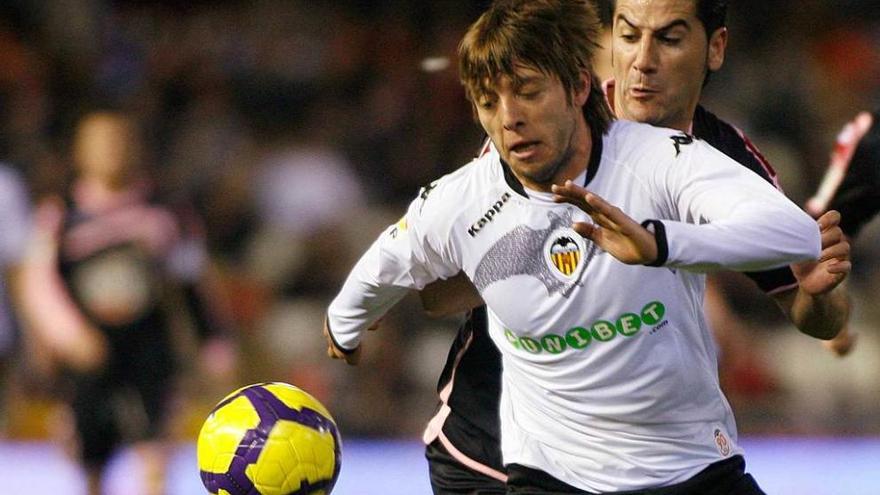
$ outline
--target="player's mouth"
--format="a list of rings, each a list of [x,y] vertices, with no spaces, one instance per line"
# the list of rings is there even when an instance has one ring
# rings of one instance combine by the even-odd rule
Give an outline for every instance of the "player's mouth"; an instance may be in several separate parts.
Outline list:
[[[654,88],[645,86],[631,86],[629,89],[629,93],[631,97],[637,100],[643,100],[652,98],[660,92],[659,89]]]
[[[512,144],[509,149],[510,152],[513,157],[519,160],[527,160],[533,157],[537,152],[540,142],[541,141],[520,141]]]

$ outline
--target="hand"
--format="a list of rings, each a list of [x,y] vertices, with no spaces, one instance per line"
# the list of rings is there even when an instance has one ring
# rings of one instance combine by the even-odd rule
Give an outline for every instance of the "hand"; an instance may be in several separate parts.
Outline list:
[[[51,348],[57,358],[73,371],[80,373],[93,373],[104,367],[108,360],[109,344],[106,337],[100,330],[89,324],[85,324],[77,327],[77,332],[73,332],[63,336],[55,334],[55,338],[50,344]]]
[[[552,190],[556,201],[572,204],[587,213],[595,223],[578,222],[573,225],[574,230],[597,245],[620,261],[627,264],[644,264],[654,262],[659,254],[654,235],[619,209],[595,194],[569,180],[563,186],[553,185]]]
[[[360,345],[351,351],[347,350],[344,350],[338,346],[330,335],[329,325],[325,317],[323,328],[323,333],[328,345],[327,354],[330,358],[343,360],[350,365],[356,365],[360,362],[362,345]],[[375,322],[367,329],[370,331],[375,331],[379,326],[384,317]]]
[[[858,339],[858,334],[845,326],[834,338],[830,340],[822,341],[822,345],[838,357],[845,357],[854,349]]]
[[[851,271],[850,246],[839,226],[840,218],[839,212],[832,210],[822,215],[817,221],[820,229],[822,244],[822,249],[819,260],[793,264],[791,267],[799,283],[800,289],[812,296],[826,294],[839,285]]]

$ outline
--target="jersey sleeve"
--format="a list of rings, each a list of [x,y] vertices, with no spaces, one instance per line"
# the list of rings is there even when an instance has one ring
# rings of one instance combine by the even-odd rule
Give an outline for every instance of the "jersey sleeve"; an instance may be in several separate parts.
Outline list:
[[[657,237],[659,243],[665,240],[666,266],[702,271],[724,268],[740,271],[755,271],[781,267],[797,261],[816,259],[821,251],[819,229],[811,218],[773,186],[714,148],[699,140],[689,141],[686,136],[672,136],[682,150],[664,166],[657,167],[660,195],[669,199],[670,219],[661,219],[662,231]],[[663,253],[664,246],[658,246]]]
[[[777,174],[769,162],[742,130],[718,117],[699,104],[694,112],[693,127],[693,133],[695,137],[705,141],[709,144],[776,187],[782,191]],[[797,287],[798,282],[790,267],[785,266],[769,270],[761,271],[748,271],[743,273],[749,278],[765,293],[773,294],[785,291]]]
[[[425,205],[435,197],[428,198],[429,189],[423,189],[422,194],[410,206],[406,214],[398,223],[387,228],[373,243],[355,265],[340,291],[328,308],[328,324],[333,340],[344,349],[353,349],[359,344],[362,332],[382,316],[410,290],[419,290],[435,280],[448,278],[457,274],[460,269],[456,254],[449,248],[448,237],[442,233],[444,222],[439,218],[437,205]]]

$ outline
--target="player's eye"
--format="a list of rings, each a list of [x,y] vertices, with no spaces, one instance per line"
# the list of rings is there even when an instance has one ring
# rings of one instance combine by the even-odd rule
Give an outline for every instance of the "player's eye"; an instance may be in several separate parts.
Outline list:
[[[626,42],[631,43],[637,41],[637,35],[632,33],[624,33],[620,35],[621,40],[622,39]]]
[[[681,40],[681,38],[680,37],[668,36],[661,36],[658,38],[661,43],[667,45],[674,45],[678,44]]]
[[[491,109],[494,105],[497,99],[497,95],[489,91],[478,91],[480,92],[475,92],[473,100],[476,106],[481,109]]]
[[[519,92],[519,96],[524,99],[529,100],[536,98],[540,93],[540,91],[535,89],[531,89],[527,90],[524,90]]]

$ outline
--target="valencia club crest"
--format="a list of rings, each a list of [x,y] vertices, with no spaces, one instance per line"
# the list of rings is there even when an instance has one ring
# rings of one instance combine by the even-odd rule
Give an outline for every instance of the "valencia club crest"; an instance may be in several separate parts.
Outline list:
[[[577,278],[583,267],[586,250],[584,238],[570,228],[563,228],[553,231],[545,243],[544,252],[544,257],[549,266],[551,272],[562,280],[569,281]]]

